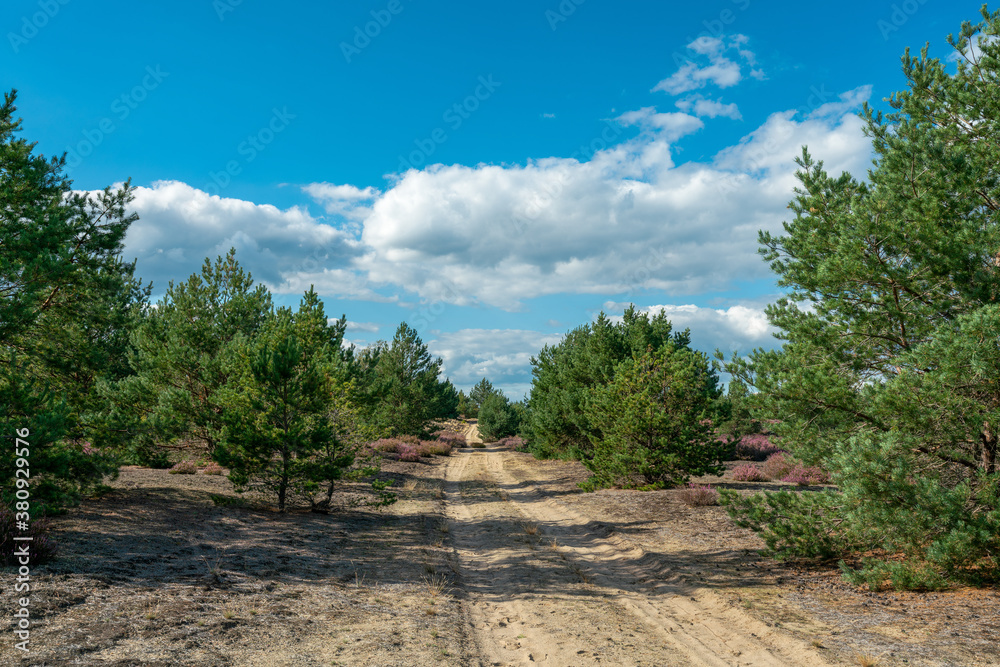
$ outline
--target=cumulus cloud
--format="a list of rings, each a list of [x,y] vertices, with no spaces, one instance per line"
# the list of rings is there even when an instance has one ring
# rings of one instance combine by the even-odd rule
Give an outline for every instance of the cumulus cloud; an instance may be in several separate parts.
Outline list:
[[[793,159],[805,144],[835,173],[845,169],[862,175],[869,164],[870,147],[851,105],[869,92],[861,88],[811,112],[791,111],[777,113],[735,145],[721,151],[711,161],[675,164],[668,135],[692,129],[702,121],[686,114],[660,114],[650,107],[623,114],[619,120],[650,128],[635,138],[596,152],[589,161],[559,158],[533,160],[524,165],[436,165],[406,172],[373,204],[361,238],[366,252],[354,261],[375,284],[403,286],[425,300],[462,304],[487,304],[516,311],[525,299],[559,293],[621,294],[653,289],[675,294],[725,289],[736,280],[766,278],[770,274],[755,252],[757,229],[780,230],[795,183]]]
[[[746,66],[750,75],[756,78],[763,78],[763,72],[754,68],[755,57],[752,51],[741,47],[748,42],[747,36],[739,34],[720,38],[703,36],[688,44],[688,49],[708,60],[708,64],[698,64],[692,60],[682,65],[678,71],[657,83],[652,90],[665,92],[672,95],[677,95],[705,87],[711,84],[724,89],[738,84],[743,78],[743,66]],[[726,55],[735,52],[735,60]]]
[[[164,181],[137,190],[133,208],[141,215],[126,237],[126,257],[139,257],[139,272],[162,290],[167,278],[182,278],[199,269],[205,256],[221,255],[235,245],[241,263],[277,293],[301,293],[314,284],[321,295],[404,304],[402,298],[423,303],[480,304],[518,311],[526,299],[555,294],[595,294],[620,299],[641,291],[658,290],[667,296],[727,289],[736,281],[771,277],[756,253],[757,229],[780,230],[795,185],[793,160],[805,143],[831,172],[866,173],[871,150],[854,110],[871,89],[861,88],[838,95],[823,91],[815,108],[777,112],[736,144],[703,161],[675,164],[675,141],[705,126],[700,117],[739,112],[720,102],[695,95],[681,102],[693,113],[660,113],[650,106],[620,114],[618,122],[640,127],[638,136],[597,149],[588,159],[545,158],[512,165],[435,165],[394,175],[385,190],[321,182],[304,186],[304,192],[322,204],[336,224],[299,207],[284,209],[209,194],[180,182]],[[705,57],[725,57],[734,42],[701,40],[694,50]]]
[[[682,137],[690,134],[704,127],[704,123],[696,117],[685,113],[657,113],[654,107],[644,107],[638,110],[627,112],[615,119],[626,126],[638,126],[644,130],[655,132],[665,141],[672,142]]]
[[[443,360],[443,374],[449,377],[455,386],[467,391],[485,376],[512,400],[519,400],[529,391],[531,382],[530,358],[535,355],[546,345],[553,345],[561,342],[562,334],[547,334],[535,331],[506,329],[463,329],[455,332],[439,334],[436,339],[427,343],[429,351]]]
[[[649,306],[641,310],[653,315],[663,311],[671,322],[675,331],[691,328],[692,347],[710,354],[718,349],[727,354],[734,351],[744,354],[757,347],[773,348],[779,346],[780,342],[772,336],[777,331],[768,322],[763,308],[758,305],[735,305],[722,309],[685,305],[665,304]],[[609,301],[603,305],[614,321],[621,321],[621,314],[629,304]]]
[[[182,280],[200,269],[206,257],[224,256],[232,246],[236,248],[238,261],[259,281],[278,292],[298,292],[307,290],[311,281],[322,285],[327,295],[380,299],[351,266],[362,250],[357,240],[341,230],[311,216],[304,208],[294,207],[283,210],[273,206],[213,195],[178,181],[156,181],[149,187],[136,187],[131,207],[140,218],[131,226],[125,240],[124,257],[138,259],[138,271],[142,278],[154,281],[154,292],[163,293],[168,280]]]
[[[346,331],[358,331],[368,333],[375,333],[379,331],[381,327],[380,324],[367,322],[358,322],[347,320]],[[336,321],[336,318],[332,318],[330,322]]]
[[[696,116],[713,118],[718,117],[727,117],[736,120],[741,120],[742,117],[735,103],[724,104],[719,100],[711,100],[696,96],[680,100],[674,104],[683,111],[692,113]]]
[[[870,96],[871,86],[865,86],[839,95],[837,101],[822,104],[801,118],[798,111],[785,111],[771,114],[761,126],[748,135],[738,144],[720,151],[715,158],[716,166],[742,178],[756,175],[759,180],[766,180],[766,187],[788,194],[796,184],[793,170],[788,169],[789,156],[799,155],[802,145],[807,145],[811,153],[824,161],[829,172],[835,173],[845,169],[859,176],[864,176],[870,163],[871,144],[863,136],[863,120],[856,115],[855,111],[862,101]],[[770,178],[759,178],[766,173]]]
[[[327,213],[337,215],[349,220],[361,221],[370,214],[371,209],[363,203],[373,201],[381,192],[373,187],[359,188],[350,184],[340,185],[323,182],[308,184],[301,189],[323,206]]]

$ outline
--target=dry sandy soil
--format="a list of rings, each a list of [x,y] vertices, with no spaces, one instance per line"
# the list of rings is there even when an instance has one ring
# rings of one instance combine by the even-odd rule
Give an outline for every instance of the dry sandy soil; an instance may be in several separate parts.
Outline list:
[[[356,504],[366,496],[363,487],[345,486],[330,513],[274,513],[252,498],[242,506],[213,503],[212,494],[238,500],[225,477],[170,475],[160,469],[124,468],[112,494],[87,501],[54,523],[62,557],[33,571],[31,654],[13,649],[13,572],[3,569],[1,665],[227,666],[274,665],[763,665],[1000,665],[1000,591],[958,590],[928,594],[864,591],[843,583],[834,567],[782,565],[760,558],[758,537],[733,525],[721,508],[684,506],[675,490],[647,493],[611,490],[585,494],[575,484],[588,476],[578,462],[536,461],[528,455],[489,445],[415,463],[387,461],[383,472],[396,480],[400,502],[381,510]],[[740,483],[712,477],[703,481],[731,488],[758,489],[776,485]],[[467,426],[470,442],[479,440],[473,424]]]

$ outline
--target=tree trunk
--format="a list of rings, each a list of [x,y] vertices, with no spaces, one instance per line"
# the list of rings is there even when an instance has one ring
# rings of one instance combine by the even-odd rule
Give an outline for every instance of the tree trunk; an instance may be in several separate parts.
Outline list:
[[[279,482],[278,497],[278,506],[279,512],[283,513],[285,510],[286,495],[288,484],[288,468],[290,455],[288,451],[286,450],[281,453],[282,459],[282,464]]]
[[[981,434],[982,447],[981,462],[981,467],[986,474],[990,474],[995,473],[998,442],[997,434],[991,430],[989,422],[984,422]]]

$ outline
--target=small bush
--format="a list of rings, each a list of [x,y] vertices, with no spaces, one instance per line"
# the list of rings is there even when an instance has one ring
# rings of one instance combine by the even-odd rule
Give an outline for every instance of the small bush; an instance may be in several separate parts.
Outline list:
[[[508,436],[498,441],[498,444],[502,446],[509,447],[517,451],[522,451],[527,444],[525,440],[519,436]]]
[[[766,479],[774,481],[782,480],[786,476],[796,467],[795,463],[783,453],[776,453],[769,456],[760,466],[760,470]]]
[[[800,486],[806,486],[820,484],[824,484],[829,482],[829,475],[820,468],[797,465],[783,477],[782,481],[796,484]]]
[[[224,475],[224,469],[219,465],[213,462],[208,464],[202,468],[202,473],[206,475]]]
[[[757,532],[764,540],[767,547],[766,554],[781,558],[793,557],[827,559],[842,554],[851,547],[851,537],[843,524],[842,495],[828,490],[812,493],[802,493],[787,491],[760,493],[744,496],[733,490],[723,490],[720,495],[720,502],[737,525]]]
[[[397,438],[383,438],[373,442],[369,446],[373,451],[385,453],[396,453],[398,446],[402,443]]]
[[[433,455],[442,456],[451,456],[452,448],[451,444],[439,441],[427,441],[421,443],[419,450],[422,456],[429,456]]]
[[[22,545],[28,544],[30,565],[37,565],[53,560],[58,550],[57,544],[48,535],[49,530],[48,521],[44,519],[28,520],[28,530],[21,530],[17,528],[16,514],[10,510],[7,506],[0,504],[0,565],[7,566],[20,565],[19,557],[15,555],[15,550],[20,549]],[[17,541],[13,540],[14,536],[21,537],[32,537],[31,542]]]
[[[772,443],[767,435],[761,434],[744,435],[734,445],[734,458],[739,460],[760,461],[764,461],[774,454],[785,452]]]
[[[401,443],[412,445],[413,447],[419,446],[420,442],[419,438],[414,435],[400,435],[393,438]]]
[[[927,563],[901,562],[880,562],[873,559],[863,559],[863,567],[856,569],[851,568],[841,561],[839,565],[845,579],[856,586],[866,585],[872,591],[882,590],[888,587],[898,590],[910,590],[933,591],[943,590],[949,586],[949,581]]]
[[[196,474],[198,470],[197,464],[194,461],[186,460],[177,463],[167,471],[170,474]]]
[[[691,483],[682,488],[679,495],[684,503],[690,506],[709,506],[718,504],[719,494],[717,490],[710,486]]]
[[[400,443],[396,450],[400,461],[412,462],[419,461],[421,457],[418,447],[407,443]]]
[[[215,506],[226,507],[244,507],[248,505],[248,503],[246,499],[236,496],[230,496],[218,494],[210,494],[210,498]]]
[[[732,472],[732,479],[736,481],[747,482],[767,481],[767,476],[762,472],[758,466],[751,463],[744,463],[734,468]]]
[[[440,431],[437,436],[438,441],[451,445],[452,448],[461,448],[466,446],[466,440],[463,434],[451,431]]]

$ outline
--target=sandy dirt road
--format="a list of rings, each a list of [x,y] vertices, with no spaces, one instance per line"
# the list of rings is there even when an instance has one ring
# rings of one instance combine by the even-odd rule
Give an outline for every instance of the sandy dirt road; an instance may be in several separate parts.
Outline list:
[[[757,620],[722,600],[710,590],[687,581],[670,567],[669,557],[648,552],[600,523],[507,473],[504,463],[511,453],[491,444],[481,449],[467,448],[452,456],[444,473],[445,511],[457,562],[458,580],[470,633],[470,665],[572,665],[815,666],[830,664],[811,646]],[[481,442],[473,424],[466,433],[469,442]]]
[[[383,509],[365,505],[371,489],[364,481],[341,484],[329,513],[275,513],[270,496],[238,495],[224,476],[172,475],[168,471],[125,466],[107,494],[86,500],[53,522],[53,536],[60,546],[60,558],[31,570],[31,654],[15,649],[13,641],[0,642],[0,665],[139,667],[381,667],[545,665],[772,665],[877,664],[886,667],[992,667],[1000,664],[996,591],[964,589],[931,593],[862,590],[843,581],[836,567],[778,563],[760,556],[761,540],[751,531],[734,526],[722,507],[690,507],[676,490],[641,492],[611,489],[585,494],[577,486],[588,474],[578,462],[542,460],[492,444],[409,462],[386,456],[381,473],[393,482],[399,501]],[[12,638],[16,595],[0,594],[0,632]],[[697,480],[749,492],[778,489],[780,484]],[[0,575],[12,591],[17,570],[7,567]],[[478,441],[470,423],[447,424]]]

